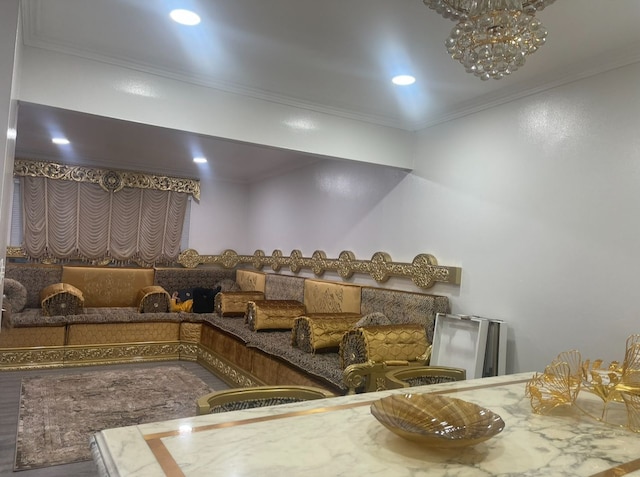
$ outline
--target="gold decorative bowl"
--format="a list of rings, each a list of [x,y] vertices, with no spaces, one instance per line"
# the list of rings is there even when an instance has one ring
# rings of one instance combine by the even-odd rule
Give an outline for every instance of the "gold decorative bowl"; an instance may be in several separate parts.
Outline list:
[[[433,394],[396,394],[381,399],[371,404],[371,412],[383,425],[396,434],[404,438],[433,447],[457,447],[470,446],[484,441],[501,432],[505,424],[500,416],[487,409],[472,403],[455,398]]]

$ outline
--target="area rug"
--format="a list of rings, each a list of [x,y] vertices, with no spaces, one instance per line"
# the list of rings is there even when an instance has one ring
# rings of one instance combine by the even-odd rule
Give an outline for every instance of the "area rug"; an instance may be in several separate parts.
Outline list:
[[[211,392],[210,386],[180,365],[171,365],[142,369],[102,370],[75,374],[28,377],[22,380],[19,421],[16,448],[15,470],[24,470],[83,461],[92,460],[89,445],[91,434],[104,429],[192,416],[196,415],[196,398]]]

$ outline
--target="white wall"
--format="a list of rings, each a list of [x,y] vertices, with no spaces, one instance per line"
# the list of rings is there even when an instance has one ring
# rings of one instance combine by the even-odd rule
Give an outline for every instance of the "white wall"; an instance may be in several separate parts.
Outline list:
[[[189,247],[195,249],[202,255],[211,254],[218,254],[227,249],[232,249],[240,253],[250,253],[254,251],[248,249],[247,238],[248,209],[247,190],[246,185],[215,181],[205,175],[201,179],[201,197],[199,202],[194,200],[191,204],[189,239]]]
[[[20,49],[18,39],[20,35],[19,29],[20,21],[19,0],[11,0],[0,3],[0,66],[0,118],[0,250],[5,251],[10,227],[11,198],[12,194],[12,181],[15,145],[15,132],[17,117],[17,106],[18,82],[20,70]],[[3,278],[5,253],[0,254],[0,284]],[[2,299],[0,294],[0,305]]]
[[[386,220],[397,213],[387,207],[388,196],[406,176],[406,172],[393,168],[332,160],[316,162],[311,166],[294,171],[288,175],[275,177],[250,187],[249,229],[260,232],[250,234],[250,248],[260,248],[269,254],[277,247],[287,256],[294,249],[299,249],[308,257],[316,250],[322,250],[335,259],[341,250],[353,250],[363,254],[363,258],[370,258],[373,253],[390,245],[386,232],[380,229],[380,220]]]
[[[250,238],[250,248],[282,248],[285,256],[298,247],[306,257],[318,247],[334,258],[341,249],[353,250],[358,258],[368,258],[376,250],[387,251],[395,261],[410,261],[417,253],[433,253],[441,264],[463,267],[462,286],[438,285],[430,291],[451,296],[453,312],[483,315],[506,320],[511,327],[509,372],[541,370],[561,351],[578,348],[585,358],[622,359],[627,335],[640,332],[640,308],[635,299],[640,280],[635,264],[640,263],[640,220],[636,219],[640,198],[640,92],[640,65],[632,65],[558,88],[458,120],[432,127],[417,134],[417,161],[412,173],[353,163],[321,163],[251,187],[249,229],[255,232]],[[390,286],[408,289],[415,288],[405,280],[395,280]]]

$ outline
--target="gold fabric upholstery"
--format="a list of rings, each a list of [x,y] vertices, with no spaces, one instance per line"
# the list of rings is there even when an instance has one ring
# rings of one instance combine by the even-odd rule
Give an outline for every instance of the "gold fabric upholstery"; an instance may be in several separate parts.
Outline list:
[[[41,348],[52,346],[63,346],[65,343],[65,326],[44,326],[42,327],[33,327],[4,329],[0,334],[0,349],[5,348],[26,348],[30,347]]]
[[[83,313],[84,300],[82,291],[72,285],[65,283],[58,283],[47,286],[40,293],[42,312],[44,316],[70,315],[79,314]]]
[[[182,322],[180,325],[180,341],[188,341],[196,343],[199,343],[202,333],[202,323],[197,323]]]
[[[265,292],[265,286],[266,278],[264,273],[250,270],[240,269],[236,271],[236,282],[240,287],[241,291],[256,291]]]
[[[137,299],[139,312],[144,313],[150,313],[167,312],[170,308],[170,295],[162,287],[154,285],[141,288],[138,293]]]
[[[106,344],[123,343],[166,342],[174,342],[179,340],[180,336],[180,323],[172,322],[142,322],[138,323],[102,323],[98,324],[84,323],[73,324],[68,326],[67,337],[67,345]]]
[[[394,389],[456,381],[466,380],[466,370],[461,368],[448,367],[442,366],[421,366],[403,367],[391,368],[385,374],[385,385],[386,389]]]
[[[419,359],[427,353],[429,345],[427,341],[426,332],[424,327],[420,325],[406,324],[399,325],[389,325],[360,328],[363,336],[370,360],[376,362],[384,362],[413,361]]]
[[[360,313],[361,295],[361,289],[359,286],[306,279],[304,285],[304,303],[308,313]]]
[[[311,314],[299,317],[295,320],[292,331],[292,345],[298,347],[304,351],[311,353],[320,350],[337,350],[343,335],[348,331],[361,319],[361,315],[353,313],[340,313],[336,314]]]
[[[244,317],[247,310],[247,305],[249,301],[264,300],[264,293],[257,291],[242,291],[238,292],[220,292],[215,295],[214,304],[214,311],[221,316],[242,316]]]
[[[382,362],[393,365],[404,364],[415,361],[426,359],[430,348],[424,327],[417,324],[398,324],[392,325],[374,326],[354,329],[344,334],[340,346],[340,358],[343,369],[351,364],[369,362]]]
[[[248,302],[246,310],[246,320],[250,329],[254,331],[268,329],[291,329],[295,319],[305,313],[305,307],[303,303],[293,300],[257,300]]]
[[[86,307],[138,307],[138,291],[145,287],[153,285],[154,277],[154,270],[144,268],[136,269],[132,268],[64,266],[62,273],[62,282],[70,284],[82,290]]]
[[[280,386],[264,386],[240,388],[235,388],[211,393],[201,397],[197,401],[197,415],[207,414],[275,405],[332,397],[334,395],[328,391],[310,386],[288,385]]]

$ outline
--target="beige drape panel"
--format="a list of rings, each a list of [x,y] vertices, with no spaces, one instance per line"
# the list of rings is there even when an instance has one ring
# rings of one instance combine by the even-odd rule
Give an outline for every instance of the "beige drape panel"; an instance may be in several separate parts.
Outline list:
[[[96,184],[26,176],[22,178],[24,225],[24,249],[28,257],[36,259],[46,258],[99,260],[109,258],[119,261],[135,260],[149,265],[176,260],[179,253],[180,241],[188,197],[186,193],[148,189],[126,188],[114,193],[106,191]]]

